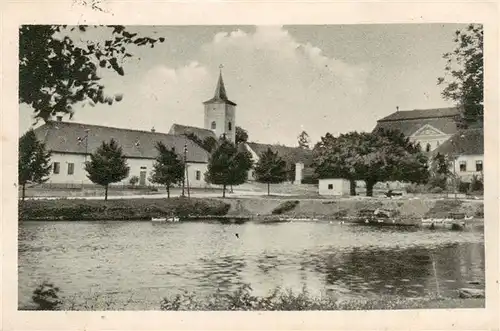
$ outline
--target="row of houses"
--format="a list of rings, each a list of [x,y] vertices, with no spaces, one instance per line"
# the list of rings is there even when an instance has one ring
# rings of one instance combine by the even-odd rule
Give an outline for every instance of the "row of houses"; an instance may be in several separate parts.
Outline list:
[[[155,146],[156,142],[161,142],[178,152],[182,158],[186,152],[187,173],[191,187],[204,187],[208,186],[204,177],[208,167],[209,153],[196,143],[187,137],[192,133],[202,140],[210,137],[217,139],[223,135],[234,142],[236,133],[236,103],[228,98],[221,72],[217,83],[214,96],[203,103],[205,124],[203,128],[177,124],[173,124],[168,134],[154,131],[145,131],[62,121],[60,117],[55,121],[50,121],[35,130],[38,139],[45,143],[47,149],[52,151],[53,169],[48,183],[56,184],[91,184],[84,169],[84,165],[90,153],[94,152],[103,141],[109,141],[112,137],[120,144],[130,167],[129,177],[121,183],[128,183],[132,176],[139,177],[139,185],[150,185],[149,178],[157,152]],[[483,171],[484,140],[482,130],[457,131],[456,121],[459,114],[459,108],[426,109],[425,110],[397,111],[379,120],[375,128],[398,129],[413,141],[418,142],[425,152],[430,154],[441,153],[456,156],[455,173],[467,180]],[[269,148],[285,159],[290,164],[295,164],[296,170],[295,183],[301,183],[305,174],[311,173],[312,151],[302,148],[252,142],[241,144],[251,155],[254,162],[258,162],[260,154]],[[252,171],[247,178],[251,181],[255,179]]]

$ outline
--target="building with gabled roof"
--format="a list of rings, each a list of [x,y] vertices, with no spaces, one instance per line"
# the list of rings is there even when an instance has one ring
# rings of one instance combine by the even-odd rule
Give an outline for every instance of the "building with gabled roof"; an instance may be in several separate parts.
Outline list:
[[[400,111],[399,109],[395,112],[377,121],[376,130],[380,128],[390,130],[398,130],[415,142],[419,143],[423,150],[427,152],[433,151],[457,132],[457,121],[460,115],[460,108],[456,107],[448,108],[424,109],[405,111]]]
[[[203,187],[207,185],[205,179],[209,158],[209,152],[202,148],[195,139],[191,140],[189,136],[194,135],[202,141],[208,138],[218,139],[223,136],[235,143],[236,132],[235,113],[236,103],[228,98],[222,75],[220,72],[213,98],[203,102],[204,108],[204,128],[174,123],[171,127],[168,134],[158,132],[154,130],[148,131],[125,129],[113,127],[70,122],[63,122],[61,117],[56,121],[50,121],[35,130],[38,139],[43,142],[52,153],[53,170],[48,183],[61,184],[91,184],[84,169],[84,165],[88,157],[92,153],[105,141],[116,140],[122,149],[130,169],[129,177],[120,183],[128,183],[133,175],[139,177],[139,186],[152,184],[149,180],[155,159],[157,157],[156,142],[162,142],[169,148],[173,148],[183,159],[185,147],[186,151],[187,176],[191,187]],[[269,148],[276,152],[290,164],[301,164],[300,170],[304,167],[303,163],[309,165],[312,161],[311,151],[285,146],[254,143],[245,143],[237,147],[251,152],[254,163],[258,162],[260,154]],[[254,179],[250,171],[249,180]]]
[[[456,133],[448,140],[439,146],[432,154],[434,156],[438,153],[442,154],[454,161],[452,165],[452,172],[461,178],[463,181],[470,182],[473,176],[483,177],[484,153],[484,130],[480,128],[461,130]]]
[[[187,170],[191,186],[205,186],[203,175],[206,171],[209,156],[208,152],[186,137],[181,135],[174,135],[150,131],[134,130],[88,124],[57,121],[51,121],[34,130],[38,139],[45,144],[46,148],[52,152],[51,160],[53,169],[49,179],[49,183],[60,184],[91,184],[83,167],[89,155],[94,152],[103,142],[112,139],[116,140],[122,149],[130,169],[129,176],[121,183],[127,183],[133,175],[139,177],[139,185],[151,185],[148,178],[153,167],[154,160],[157,156],[156,142],[162,142],[169,148],[173,148],[178,154],[180,159],[184,157],[184,148],[186,147]]]

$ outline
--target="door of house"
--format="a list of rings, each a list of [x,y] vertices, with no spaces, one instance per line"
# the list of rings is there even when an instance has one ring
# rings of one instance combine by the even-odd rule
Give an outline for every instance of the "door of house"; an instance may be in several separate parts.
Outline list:
[[[139,185],[141,186],[145,186],[146,184],[146,171],[140,171]]]

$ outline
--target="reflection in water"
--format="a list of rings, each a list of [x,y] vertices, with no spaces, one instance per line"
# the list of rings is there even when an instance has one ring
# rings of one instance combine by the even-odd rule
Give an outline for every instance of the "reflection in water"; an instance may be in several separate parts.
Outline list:
[[[423,231],[339,225],[303,222],[270,225],[258,224],[229,225],[198,223],[155,225],[144,222],[26,222],[19,225],[19,300],[21,304],[28,302],[35,286],[47,279],[60,287],[66,296],[84,297],[90,292],[108,294],[116,303],[134,296],[134,306],[127,309],[148,309],[159,306],[160,297],[186,291],[193,292],[197,295],[207,295],[219,290],[223,292],[231,291],[243,284],[250,284],[257,294],[264,294],[278,286],[299,290],[305,285],[312,293],[326,291],[341,297],[389,294],[413,297],[439,292],[445,296],[452,296],[457,288],[466,286],[484,288],[484,253],[483,234],[470,232]],[[480,285],[470,285],[468,281],[479,281]]]

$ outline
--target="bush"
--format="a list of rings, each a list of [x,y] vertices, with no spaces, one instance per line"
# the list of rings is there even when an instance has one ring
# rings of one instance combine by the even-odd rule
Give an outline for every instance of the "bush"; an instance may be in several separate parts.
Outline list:
[[[484,191],[484,187],[482,179],[480,178],[476,175],[475,174],[472,178],[472,180],[470,186],[470,190],[473,192],[482,192]]]
[[[282,214],[286,212],[294,209],[299,203],[299,201],[298,200],[295,200],[291,201],[286,201],[282,203],[272,211],[272,214],[277,215]]]
[[[444,189],[443,191],[443,188],[439,187],[434,187],[430,189],[430,193],[436,194],[443,193]]]
[[[35,305],[34,310],[43,310],[45,311],[58,310],[62,302],[59,297],[59,288],[52,286],[54,285],[45,281],[40,285],[33,291],[32,300],[36,306]]]
[[[421,184],[418,184],[412,183],[408,185],[407,185],[405,189],[407,193],[414,194],[426,193],[428,190],[426,186]]]
[[[439,174],[432,176],[429,180],[428,184],[431,188],[438,187],[444,190],[447,188],[447,176]]]
[[[301,181],[302,184],[316,184],[316,186],[319,182],[317,175],[312,174],[314,175],[308,175],[304,176],[302,180]]]
[[[470,183],[461,181],[458,184],[458,191],[461,193],[468,193],[470,189]]]
[[[139,177],[137,176],[132,176],[129,181],[129,183],[133,186],[135,186],[139,181]]]

